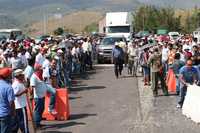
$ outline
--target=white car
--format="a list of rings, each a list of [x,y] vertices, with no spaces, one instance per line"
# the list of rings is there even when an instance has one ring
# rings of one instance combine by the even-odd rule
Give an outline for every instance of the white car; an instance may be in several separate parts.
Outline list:
[[[169,32],[168,34],[170,38],[170,40],[172,40],[176,41],[182,36],[178,33],[180,32]]]

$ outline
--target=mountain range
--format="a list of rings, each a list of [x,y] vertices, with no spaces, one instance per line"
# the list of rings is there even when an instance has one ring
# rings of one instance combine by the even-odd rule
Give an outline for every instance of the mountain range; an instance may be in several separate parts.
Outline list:
[[[108,11],[133,11],[142,5],[153,5],[159,7],[170,7],[183,9],[187,8],[200,7],[200,0],[0,0],[0,28],[8,28],[24,26],[28,27],[31,23],[36,22],[42,20],[46,15],[46,17],[50,17],[54,14],[60,14],[64,15],[69,14],[73,12],[80,11],[94,11],[104,13]]]

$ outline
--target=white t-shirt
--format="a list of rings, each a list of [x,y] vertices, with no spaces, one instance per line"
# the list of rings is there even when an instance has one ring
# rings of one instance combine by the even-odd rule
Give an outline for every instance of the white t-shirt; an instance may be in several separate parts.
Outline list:
[[[16,69],[22,68],[22,64],[23,66],[21,58],[17,57],[16,58],[12,57],[10,60],[11,64],[13,70]]]
[[[136,51],[137,49],[133,47],[130,46],[128,49],[128,52],[127,53],[131,56],[136,56]]]
[[[184,44],[183,47],[183,52],[185,49],[189,49],[190,52],[192,50],[192,46],[190,45]]]
[[[44,56],[40,53],[38,53],[36,57],[35,62],[41,65],[43,65],[44,60],[45,60]]]
[[[87,52],[91,52],[92,51],[92,47],[91,43],[87,42],[84,42],[82,45],[82,46],[84,53]]]
[[[184,62],[185,62],[185,58],[184,54],[180,53],[179,52],[180,56],[180,60]]]
[[[47,89],[47,85],[42,81],[34,74],[31,76],[30,82],[30,86],[34,86],[34,98],[41,98],[45,97],[45,96]]]
[[[19,52],[18,57],[21,58],[21,61],[24,67],[26,67],[28,65],[28,61],[25,55],[23,55],[20,53]]]
[[[44,61],[42,66],[43,70],[43,78],[47,78],[47,83],[51,82],[49,81],[50,75],[49,68],[50,70],[50,61],[48,59],[44,59],[46,60]]]
[[[15,108],[18,109],[26,107],[27,102],[26,99],[26,94],[23,94],[23,95],[16,97],[15,98],[15,102],[14,100],[15,104]],[[19,82],[20,81],[14,80],[13,84],[12,85],[13,91],[14,89],[14,94],[16,95],[20,93],[25,90],[25,88],[24,84]]]
[[[74,57],[76,54],[76,47],[73,47],[73,48],[71,52],[71,53]]]
[[[26,59],[31,59],[31,55],[28,51],[25,53]]]
[[[168,57],[168,53],[169,49],[167,48],[163,48],[162,51],[162,61],[167,61]]]

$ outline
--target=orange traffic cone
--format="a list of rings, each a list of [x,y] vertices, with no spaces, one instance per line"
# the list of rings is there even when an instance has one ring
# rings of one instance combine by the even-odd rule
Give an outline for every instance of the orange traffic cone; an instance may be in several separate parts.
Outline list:
[[[168,87],[168,91],[171,92],[176,93],[176,78],[174,73],[172,69],[169,69],[168,72],[166,83]]]

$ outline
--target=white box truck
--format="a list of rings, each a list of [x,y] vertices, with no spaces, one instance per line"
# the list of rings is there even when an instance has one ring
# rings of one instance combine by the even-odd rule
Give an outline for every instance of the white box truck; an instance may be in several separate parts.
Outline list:
[[[105,32],[107,36],[124,36],[127,40],[128,41],[132,38],[133,28],[133,18],[131,13],[129,12],[108,12],[110,13],[106,13],[106,19]]]

